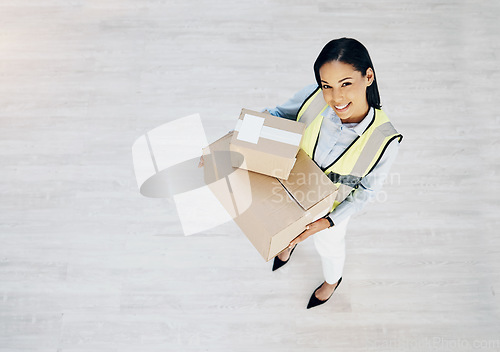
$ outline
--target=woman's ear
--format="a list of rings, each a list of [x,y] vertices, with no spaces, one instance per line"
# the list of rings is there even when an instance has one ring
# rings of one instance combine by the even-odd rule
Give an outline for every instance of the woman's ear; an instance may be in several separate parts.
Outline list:
[[[372,68],[370,66],[366,71],[365,77],[367,80],[367,86],[369,86],[373,83],[374,79],[374,72]]]

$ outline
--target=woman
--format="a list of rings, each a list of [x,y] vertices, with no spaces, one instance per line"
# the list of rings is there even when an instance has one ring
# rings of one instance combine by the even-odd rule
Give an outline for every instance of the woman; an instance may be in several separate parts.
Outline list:
[[[324,282],[312,293],[307,308],[321,305],[328,300],[341,282],[345,256],[345,239],[346,227],[350,217],[361,209],[380,189],[397,154],[402,137],[394,128],[380,108],[380,100],[374,68],[367,50],[359,41],[349,38],[341,38],[329,42],[322,50],[314,64],[314,71],[317,84],[305,87],[283,105],[267,110],[272,115],[305,122],[306,128],[301,146],[304,150],[339,188],[338,195],[330,213],[307,226],[305,231],[292,241],[288,248],[274,258],[273,271],[286,264],[298,243],[313,235],[315,246],[321,258],[324,277]]]

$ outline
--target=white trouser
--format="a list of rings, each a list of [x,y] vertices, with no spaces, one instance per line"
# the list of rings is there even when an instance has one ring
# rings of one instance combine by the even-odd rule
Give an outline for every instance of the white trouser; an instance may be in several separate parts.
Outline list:
[[[342,275],[345,259],[345,241],[346,229],[349,218],[338,224],[336,224],[332,227],[316,233],[313,236],[316,249],[321,258],[324,277],[326,282],[330,284],[336,284]]]

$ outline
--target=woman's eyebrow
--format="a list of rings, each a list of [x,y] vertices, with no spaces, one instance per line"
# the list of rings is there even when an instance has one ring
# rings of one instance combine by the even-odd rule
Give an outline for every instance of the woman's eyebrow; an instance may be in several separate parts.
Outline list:
[[[340,83],[348,79],[352,79],[352,77],[348,77],[344,78],[338,81],[338,83]],[[329,84],[327,81],[323,80],[320,81],[327,84]]]

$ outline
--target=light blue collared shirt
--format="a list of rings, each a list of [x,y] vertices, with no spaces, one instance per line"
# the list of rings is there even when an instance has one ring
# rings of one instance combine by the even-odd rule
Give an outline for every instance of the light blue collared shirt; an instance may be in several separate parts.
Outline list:
[[[344,150],[359,136],[366,130],[375,113],[374,108],[370,108],[366,117],[360,123],[343,123],[330,106],[322,114],[324,117],[320,130],[318,143],[314,157],[314,161],[321,167],[326,167],[339,157]],[[334,224],[338,224],[347,219],[354,214],[360,211],[380,191],[399,150],[399,143],[397,139],[393,139],[389,144],[380,160],[373,170],[361,180],[359,187],[355,190],[340,204],[329,215]],[[317,84],[312,84],[297,92],[293,97],[283,104],[272,109],[265,109],[272,115],[292,120],[296,120],[296,115],[302,104],[317,87]]]

